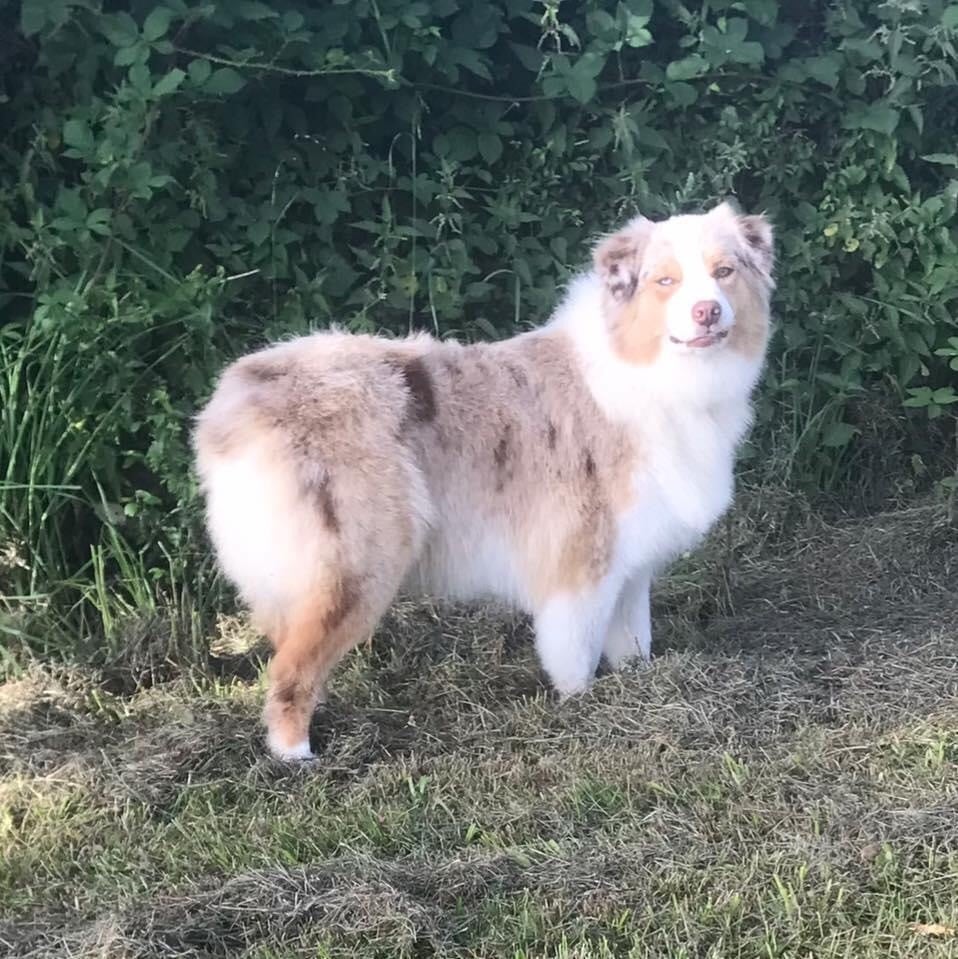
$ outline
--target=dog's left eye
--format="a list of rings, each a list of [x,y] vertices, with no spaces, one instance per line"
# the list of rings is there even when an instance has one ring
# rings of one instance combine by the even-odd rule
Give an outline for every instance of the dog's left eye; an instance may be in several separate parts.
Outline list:
[[[729,277],[734,272],[733,268],[726,266],[722,266],[715,270],[713,276],[717,279],[723,279]]]
[[[671,286],[675,282],[673,278],[668,276],[663,276],[656,281],[658,285],[663,286]]]

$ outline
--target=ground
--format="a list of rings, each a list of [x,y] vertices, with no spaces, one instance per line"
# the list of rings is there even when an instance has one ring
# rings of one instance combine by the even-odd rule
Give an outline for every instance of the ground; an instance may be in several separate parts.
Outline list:
[[[151,684],[126,680],[121,668],[30,666],[0,688],[0,951],[5,956],[476,957],[909,957],[958,955],[958,544],[958,532],[932,506],[841,523],[804,520],[799,535],[781,535],[774,512],[721,528],[708,547],[677,567],[655,592],[656,660],[648,669],[600,678],[590,694],[561,704],[547,691],[532,654],[527,625],[491,613],[399,606],[374,639],[339,668],[332,701],[315,722],[319,761],[303,768],[286,768],[265,756],[259,719],[263,690],[252,659],[221,655],[199,668],[167,670]],[[225,619],[216,650],[238,640],[244,629]]]

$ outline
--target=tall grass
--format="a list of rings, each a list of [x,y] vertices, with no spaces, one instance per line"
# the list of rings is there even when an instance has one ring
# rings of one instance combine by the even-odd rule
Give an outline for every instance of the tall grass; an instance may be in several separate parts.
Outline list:
[[[161,617],[181,621],[185,610],[202,608],[207,582],[213,582],[211,564],[198,559],[189,500],[174,505],[143,459],[130,451],[150,445],[150,392],[157,392],[162,366],[190,349],[191,334],[181,315],[165,322],[142,323],[142,308],[125,321],[101,322],[94,314],[78,329],[46,324],[40,319],[0,332],[0,634],[40,656],[76,650],[77,634],[93,639],[103,651],[121,644],[130,621]],[[168,453],[171,471],[187,476],[184,442]],[[175,410],[162,412],[182,432]]]
[[[67,581],[76,574],[75,519],[91,507],[78,480],[85,478],[88,453],[105,423],[87,431],[82,423],[71,422],[66,412],[79,406],[81,397],[89,392],[95,367],[84,369],[62,333],[45,334],[33,325],[24,330],[8,329],[0,342],[0,539],[2,554],[0,598],[6,615],[57,606],[57,592],[68,587]],[[0,627],[9,632],[13,627],[6,621]]]

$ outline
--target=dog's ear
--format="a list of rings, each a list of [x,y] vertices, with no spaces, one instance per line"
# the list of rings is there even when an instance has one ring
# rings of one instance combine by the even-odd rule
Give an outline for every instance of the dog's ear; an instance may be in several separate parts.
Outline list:
[[[767,216],[763,214],[739,216],[739,223],[748,246],[763,272],[770,274],[774,264],[774,231],[772,225]]]
[[[622,229],[602,239],[593,250],[593,262],[595,270],[612,299],[618,302],[625,302],[633,296],[638,285],[644,256],[653,227],[653,222],[640,216],[632,220]]]
[[[717,216],[722,217],[735,224],[744,240],[752,260],[763,273],[770,275],[774,264],[774,231],[771,223],[765,214],[749,215],[742,214],[737,203],[727,200],[715,208],[712,213]]]

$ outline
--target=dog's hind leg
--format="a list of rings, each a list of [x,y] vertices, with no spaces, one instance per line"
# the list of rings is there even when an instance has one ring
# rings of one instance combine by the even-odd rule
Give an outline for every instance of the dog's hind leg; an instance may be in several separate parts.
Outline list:
[[[274,644],[276,650],[269,667],[269,686],[264,714],[269,748],[275,757],[287,760],[312,758],[309,742],[309,727],[315,707],[326,699],[326,684],[330,672],[349,650],[370,636],[397,593],[406,566],[397,562],[396,575],[386,581],[342,573],[331,589],[319,591],[290,612],[275,633]]]
[[[348,578],[342,577],[331,585],[302,600],[283,615],[269,634],[275,651],[268,668],[269,685],[264,713],[269,749],[276,758],[288,760],[312,758],[309,742],[309,724],[316,705],[325,698],[326,677],[334,661],[344,655],[351,644],[348,634],[359,598],[355,593],[355,587]]]

